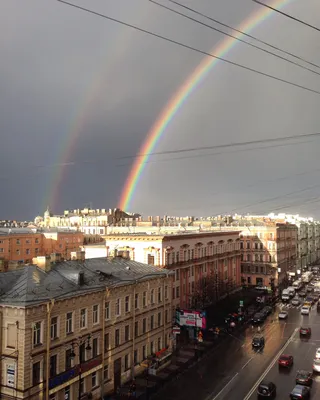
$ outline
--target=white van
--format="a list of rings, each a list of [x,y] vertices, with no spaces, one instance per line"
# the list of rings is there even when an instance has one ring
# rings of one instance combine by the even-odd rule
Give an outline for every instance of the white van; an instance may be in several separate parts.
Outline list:
[[[282,301],[287,302],[285,301],[289,301],[291,297],[290,292],[289,293],[288,289],[284,289],[281,296]]]

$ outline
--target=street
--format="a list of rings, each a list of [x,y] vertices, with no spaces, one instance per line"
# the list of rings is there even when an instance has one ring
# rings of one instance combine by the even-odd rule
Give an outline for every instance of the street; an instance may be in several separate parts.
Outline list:
[[[284,305],[279,305],[275,313],[269,317],[261,327],[261,333],[265,338],[265,347],[261,352],[253,351],[251,345],[252,337],[258,332],[257,328],[248,327],[239,337],[231,335],[196,365],[189,370],[178,380],[171,383],[158,393],[155,399],[191,399],[196,398],[200,400],[251,400],[257,398],[256,387],[263,378],[273,381],[277,386],[277,398],[289,398],[289,394],[295,385],[295,374],[298,369],[312,370],[312,363],[316,349],[320,342],[320,317],[317,316],[317,312],[313,309],[310,316],[301,316],[299,308],[284,306],[289,314],[287,321],[279,321],[277,317],[279,310]],[[279,356],[285,352],[294,356],[294,366],[290,372],[279,372],[277,361]],[[298,329],[302,325],[312,326],[312,338],[308,341],[300,341]],[[315,378],[311,399],[320,394],[320,378]]]

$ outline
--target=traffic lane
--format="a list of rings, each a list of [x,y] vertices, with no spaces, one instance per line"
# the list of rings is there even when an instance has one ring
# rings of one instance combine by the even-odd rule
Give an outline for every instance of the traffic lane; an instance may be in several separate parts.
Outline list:
[[[282,310],[278,307],[275,313],[270,316],[267,324],[261,326],[261,329],[259,333],[257,327],[246,331],[247,335],[245,345],[247,352],[253,352],[252,347],[252,337],[256,334],[260,334],[264,336],[266,341],[265,346],[262,352],[257,353],[253,359],[236,373],[225,386],[224,390],[217,396],[213,396],[212,399],[219,400],[237,400],[240,398],[244,398],[249,391],[270,364],[277,352],[281,349],[297,327],[300,326],[301,320],[300,310],[294,307],[288,310],[288,320],[278,320],[278,313]]]
[[[313,311],[309,316],[299,316],[299,325],[306,326],[310,326],[312,330],[311,339],[300,339],[299,331],[298,329],[291,341],[283,352],[285,354],[293,355],[294,359],[294,366],[289,370],[283,369],[279,370],[278,364],[276,359],[273,365],[270,365],[271,369],[265,377],[262,376],[258,381],[265,380],[269,380],[275,383],[277,387],[277,398],[288,398],[291,391],[294,387],[296,374],[298,370],[305,370],[312,371],[312,365],[316,350],[320,345],[320,325],[317,314]],[[314,374],[314,383],[311,392],[311,399],[319,398],[320,394],[320,377],[318,374]],[[252,400],[257,398],[256,389],[248,399]]]
[[[241,334],[235,333],[235,335],[231,334],[225,339],[204,358],[197,364],[182,375],[179,380],[170,383],[154,398],[159,399],[163,398],[176,400],[190,398],[206,399],[210,394],[211,398],[214,393],[218,393],[229,381],[254,355],[251,348],[252,332],[250,326]],[[269,335],[271,338],[271,331],[276,328],[273,324],[269,324]],[[247,343],[250,343],[250,351],[248,351]],[[264,327],[265,331],[268,331],[267,327]]]
[[[250,343],[250,347],[252,355],[250,362],[244,364],[242,368],[238,370],[236,375],[230,384],[226,385],[223,391],[216,396],[212,396],[211,400],[237,400],[245,398],[245,397],[255,383],[271,363],[275,356],[285,344],[294,331],[295,327],[281,322],[273,322],[273,329],[267,329],[261,332],[265,338],[265,347],[260,351],[255,351],[251,349],[251,340]],[[250,351],[248,346],[248,351]]]

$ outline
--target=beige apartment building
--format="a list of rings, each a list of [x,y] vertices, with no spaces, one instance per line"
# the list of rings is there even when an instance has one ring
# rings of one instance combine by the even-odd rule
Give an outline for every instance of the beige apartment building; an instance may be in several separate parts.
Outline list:
[[[97,254],[107,256],[116,253],[135,261],[164,268],[174,272],[174,279],[172,293],[172,305],[174,310],[178,307],[187,308],[191,306],[193,294],[202,278],[212,275],[217,279],[217,297],[223,296],[227,287],[234,289],[241,287],[241,256],[239,232],[193,232],[169,234],[129,234],[107,235],[103,237],[106,241],[104,246],[100,245],[84,246],[83,248],[86,253],[86,257],[93,257]]]
[[[96,259],[84,260],[84,253],[78,252],[76,261],[60,261],[60,254],[54,254],[50,257],[37,257],[33,262],[38,264],[0,274],[1,334],[1,398],[6,400],[13,399],[29,399],[72,400],[77,399],[80,391],[82,399],[100,399],[102,395],[111,392],[124,382],[142,372],[149,356],[162,349],[162,354],[170,352],[172,327],[171,305],[172,281],[169,271],[117,257],[112,259]]]

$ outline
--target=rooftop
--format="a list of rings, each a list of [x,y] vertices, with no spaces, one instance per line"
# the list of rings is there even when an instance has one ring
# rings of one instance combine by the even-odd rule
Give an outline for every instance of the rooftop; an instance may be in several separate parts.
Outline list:
[[[46,302],[52,299],[60,299],[72,297],[87,292],[100,291],[107,287],[121,286],[135,283],[139,281],[147,280],[153,277],[170,275],[170,270],[163,269],[129,260],[119,257],[113,259],[98,258],[81,261],[76,260],[59,262],[51,264],[51,270],[47,272],[40,268],[34,265],[11,271],[0,273],[0,304],[4,305],[21,306],[27,306],[39,304]],[[79,275],[82,271],[83,275],[83,282],[80,282]]]
[[[0,235],[6,236],[7,235],[25,235],[32,234],[53,233],[63,233],[65,234],[79,232],[74,228],[75,229],[65,228],[26,228],[28,227],[22,228],[10,228],[0,227]]]

